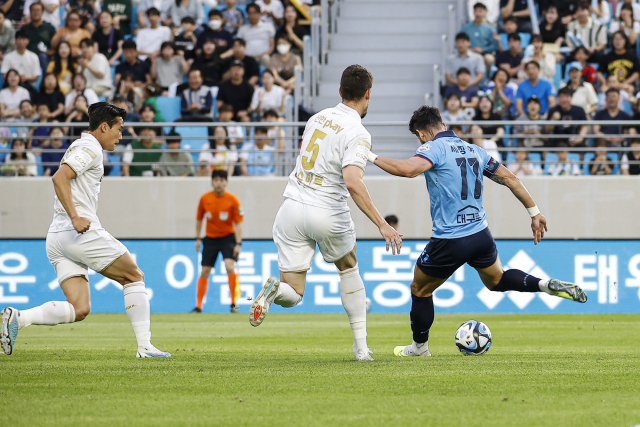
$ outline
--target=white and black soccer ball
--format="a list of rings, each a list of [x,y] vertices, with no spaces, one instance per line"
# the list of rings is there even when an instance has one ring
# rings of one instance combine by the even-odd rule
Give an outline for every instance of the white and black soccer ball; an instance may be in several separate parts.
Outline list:
[[[488,351],[492,343],[492,335],[487,325],[482,322],[474,320],[470,320],[463,323],[457,330],[455,336],[455,342],[460,352],[466,355],[481,355]]]

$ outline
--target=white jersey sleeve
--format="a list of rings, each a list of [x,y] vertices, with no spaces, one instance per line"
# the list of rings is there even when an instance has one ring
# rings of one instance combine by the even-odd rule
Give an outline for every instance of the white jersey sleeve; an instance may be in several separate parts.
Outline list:
[[[346,140],[345,151],[342,161],[342,166],[343,168],[350,165],[354,165],[359,167],[365,171],[368,159],[368,155],[371,149],[371,136],[367,133],[358,135],[354,138],[350,138]]]
[[[78,144],[77,146],[69,148],[62,159],[61,164],[66,164],[73,169],[78,177],[84,174],[88,170],[97,165],[101,165],[103,161],[102,150],[98,150],[85,144]]]

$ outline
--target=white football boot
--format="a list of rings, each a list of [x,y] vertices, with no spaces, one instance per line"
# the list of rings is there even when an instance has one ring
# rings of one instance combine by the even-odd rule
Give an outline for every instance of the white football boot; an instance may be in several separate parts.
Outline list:
[[[360,362],[365,361],[374,361],[373,357],[372,356],[373,352],[370,348],[364,349],[358,349],[354,341],[353,348],[354,356],[356,361]]]
[[[267,313],[270,306],[273,302],[276,296],[280,284],[279,280],[274,277],[270,277],[267,281],[251,306],[249,320],[251,325],[255,327],[259,326],[263,321]]]
[[[140,346],[137,352],[137,358],[170,358],[171,354],[167,352],[162,351],[156,348],[152,344],[148,347],[144,347]]]
[[[412,342],[412,344],[405,346],[396,346],[394,349],[394,354],[399,357],[405,357],[418,356],[427,357],[431,356],[428,347],[428,342],[421,344],[415,343],[417,342]]]

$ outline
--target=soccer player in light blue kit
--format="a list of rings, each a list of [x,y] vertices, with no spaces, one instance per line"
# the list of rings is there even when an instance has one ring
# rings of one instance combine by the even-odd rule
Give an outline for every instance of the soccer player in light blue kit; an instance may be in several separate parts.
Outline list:
[[[482,202],[483,188],[483,175],[500,184],[507,186],[528,211],[531,217],[534,244],[540,242],[547,228],[546,219],[540,212],[532,197],[518,178],[480,147],[467,143],[448,130],[436,108],[424,106],[415,111],[409,125],[410,129],[423,143],[412,158],[405,160],[383,158],[370,152],[367,159],[390,174],[406,177],[413,177],[424,173],[430,198],[433,227],[432,237],[417,261],[411,286],[412,294],[412,306],[410,314],[413,340],[411,345],[395,347],[394,352],[397,356],[430,356],[428,345],[429,332],[434,320],[433,292],[441,285],[460,267],[466,263],[477,270],[484,285],[493,291],[543,292],[583,303],[587,301],[586,293],[576,285],[555,279],[546,281],[515,269],[504,271],[499,258],[494,240],[489,230]]]

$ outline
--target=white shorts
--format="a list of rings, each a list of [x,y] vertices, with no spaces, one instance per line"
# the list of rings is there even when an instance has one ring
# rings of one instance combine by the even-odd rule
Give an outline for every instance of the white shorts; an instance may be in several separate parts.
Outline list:
[[[97,272],[102,272],[127,251],[126,247],[119,241],[111,236],[106,230],[100,228],[80,234],[74,230],[58,232],[48,232],[46,242],[47,256],[54,267],[60,284],[71,277],[82,276],[88,276],[88,267]]]
[[[311,266],[317,243],[325,261],[331,263],[338,261],[352,251],[356,243],[356,234],[354,225],[349,211],[341,212],[304,204],[291,199],[285,199],[276,216],[273,228],[273,238],[278,248],[278,264],[281,272],[294,272],[307,271]]]

